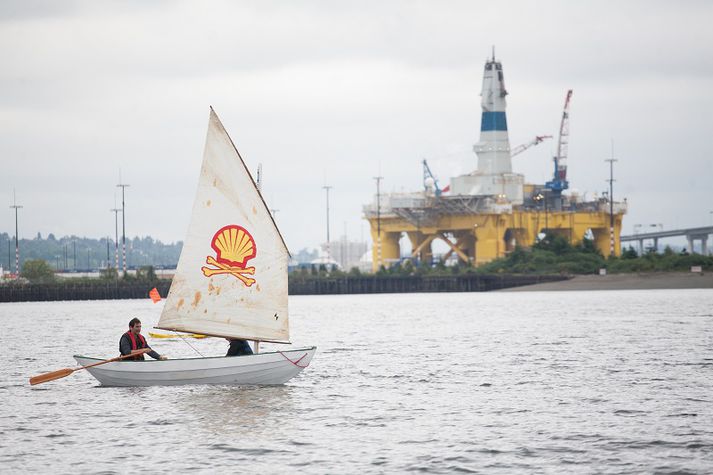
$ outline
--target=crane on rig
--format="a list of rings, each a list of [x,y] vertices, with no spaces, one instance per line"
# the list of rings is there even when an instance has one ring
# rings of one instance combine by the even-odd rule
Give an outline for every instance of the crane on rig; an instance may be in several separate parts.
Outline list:
[[[559,134],[557,153],[553,158],[554,162],[554,168],[553,179],[545,184],[546,188],[553,191],[556,195],[560,195],[562,191],[568,188],[567,173],[567,162],[569,135],[569,115],[570,101],[572,96],[573,90],[569,89],[567,92],[564,105]]]
[[[525,151],[531,147],[539,144],[547,139],[551,139],[553,137],[550,135],[540,135],[542,136],[537,136],[529,142],[520,145],[512,149],[511,154],[511,158]]]
[[[438,181],[431,171],[426,159],[422,159],[423,171],[423,178],[424,188],[426,192],[433,192],[437,197],[441,195],[443,191],[449,191],[447,190],[441,190],[438,184]]]

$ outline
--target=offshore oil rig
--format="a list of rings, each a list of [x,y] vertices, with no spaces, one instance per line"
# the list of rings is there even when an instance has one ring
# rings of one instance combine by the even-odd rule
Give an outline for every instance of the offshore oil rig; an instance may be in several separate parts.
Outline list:
[[[412,251],[405,259],[429,265],[433,260],[432,244],[439,239],[447,245],[448,251],[443,257],[444,261],[456,257],[459,261],[476,266],[504,256],[516,248],[532,246],[544,233],[564,236],[573,244],[580,243],[585,236],[593,237],[594,244],[605,256],[620,255],[620,236],[622,220],[627,208],[626,202],[613,202],[610,192],[604,192],[600,198],[586,202],[577,193],[568,192],[567,161],[569,134],[569,108],[572,90],[567,91],[560,127],[552,179],[544,184],[525,183],[524,175],[513,173],[511,158],[552,136],[540,136],[511,150],[509,142],[506,115],[506,92],[502,65],[494,55],[485,63],[481,96],[482,113],[480,139],[473,149],[478,158],[477,169],[471,173],[451,178],[449,186],[440,188],[427,163],[423,159],[424,189],[418,192],[381,194],[380,189],[381,177],[377,177],[377,193],[371,203],[364,206],[364,216],[370,223],[372,242],[372,267],[375,272],[382,266],[388,267],[402,260],[400,241],[404,234],[408,236]]]

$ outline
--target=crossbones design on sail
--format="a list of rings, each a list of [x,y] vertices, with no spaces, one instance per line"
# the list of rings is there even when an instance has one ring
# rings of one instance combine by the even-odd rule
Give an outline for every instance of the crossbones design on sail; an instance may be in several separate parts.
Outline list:
[[[257,281],[251,277],[255,272],[255,267],[246,267],[246,262],[255,257],[257,252],[256,246],[252,236],[245,228],[231,223],[217,231],[212,240],[211,246],[216,253],[216,257],[206,256],[206,264],[216,267],[203,266],[201,270],[206,277],[221,274],[229,274],[242,281],[244,285],[249,287]]]

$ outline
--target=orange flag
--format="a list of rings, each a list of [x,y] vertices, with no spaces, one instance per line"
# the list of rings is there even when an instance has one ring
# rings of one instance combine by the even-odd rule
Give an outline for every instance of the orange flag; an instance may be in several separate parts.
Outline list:
[[[154,303],[156,303],[160,301],[161,299],[161,297],[157,289],[155,288],[154,288],[149,292],[149,296]]]

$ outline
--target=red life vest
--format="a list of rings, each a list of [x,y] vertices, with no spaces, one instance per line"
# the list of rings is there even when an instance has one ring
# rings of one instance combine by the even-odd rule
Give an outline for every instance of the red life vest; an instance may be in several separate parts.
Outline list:
[[[131,349],[134,350],[145,348],[149,347],[148,346],[144,337],[140,333],[138,336],[138,345],[137,340],[133,332],[129,330],[126,334],[127,334],[131,342]],[[127,358],[129,359],[140,360],[144,360],[144,354],[138,355],[134,358]]]

